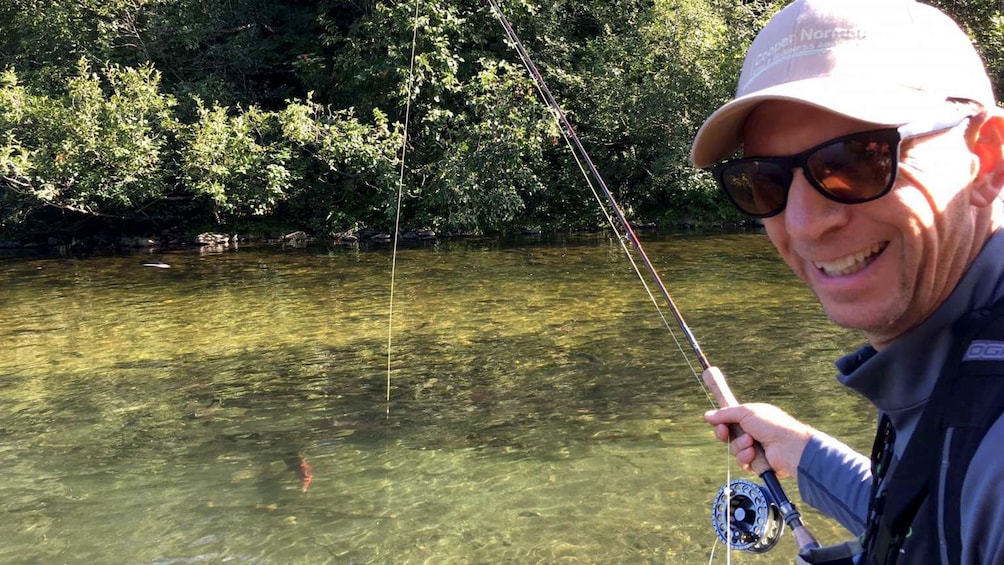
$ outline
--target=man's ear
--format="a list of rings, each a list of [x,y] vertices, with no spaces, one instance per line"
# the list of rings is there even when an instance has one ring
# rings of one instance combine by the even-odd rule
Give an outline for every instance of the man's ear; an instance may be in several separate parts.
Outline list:
[[[989,115],[979,127],[972,148],[973,153],[977,156],[979,169],[973,187],[973,193],[974,203],[978,205],[988,205],[1001,195],[1004,184],[1004,111],[998,108],[989,111]]]

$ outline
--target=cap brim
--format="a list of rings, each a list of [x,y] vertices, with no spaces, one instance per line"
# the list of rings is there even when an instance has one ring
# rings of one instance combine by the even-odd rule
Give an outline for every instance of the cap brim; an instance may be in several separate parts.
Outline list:
[[[894,92],[869,86],[865,84],[849,85],[847,80],[825,77],[785,83],[734,99],[717,110],[706,120],[697,133],[692,146],[690,158],[695,166],[703,168],[733,154],[741,145],[744,123],[752,111],[761,104],[768,101],[787,101],[803,104],[872,124],[884,126],[898,126],[914,120],[936,109],[946,99],[934,96],[930,93],[901,87],[896,87]]]

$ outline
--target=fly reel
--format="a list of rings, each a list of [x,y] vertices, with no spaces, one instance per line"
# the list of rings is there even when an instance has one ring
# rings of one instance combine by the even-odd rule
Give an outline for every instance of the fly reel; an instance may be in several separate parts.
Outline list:
[[[767,489],[751,481],[743,479],[736,479],[721,488],[712,507],[712,524],[719,539],[730,547],[754,553],[765,553],[775,546],[783,533],[784,523],[781,513]]]

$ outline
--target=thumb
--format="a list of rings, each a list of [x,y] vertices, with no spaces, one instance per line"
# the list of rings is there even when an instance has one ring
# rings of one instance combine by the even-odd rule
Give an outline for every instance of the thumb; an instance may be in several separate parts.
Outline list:
[[[749,409],[742,405],[706,411],[703,418],[710,424],[715,425],[726,425],[737,424],[751,413]]]

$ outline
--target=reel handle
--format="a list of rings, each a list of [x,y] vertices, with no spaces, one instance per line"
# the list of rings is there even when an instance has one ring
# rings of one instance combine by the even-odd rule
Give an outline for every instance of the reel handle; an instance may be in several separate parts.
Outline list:
[[[714,366],[709,366],[702,374],[703,380],[712,393],[720,407],[724,408],[736,406],[740,404],[730,389],[721,370]],[[761,476],[772,469],[760,444],[754,443],[755,456],[750,466],[757,476]],[[745,435],[745,431],[737,424],[730,424],[729,429],[731,439]]]

